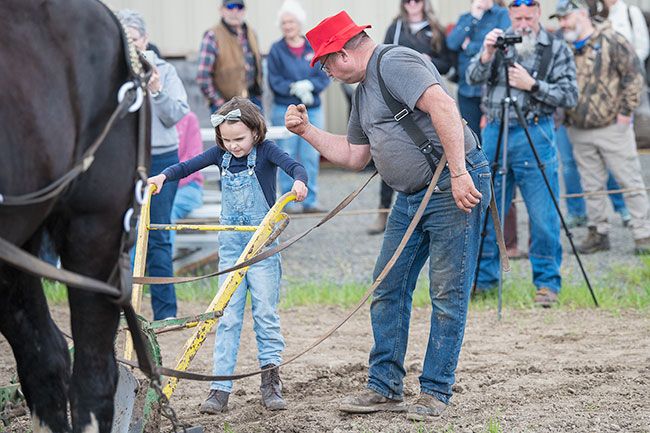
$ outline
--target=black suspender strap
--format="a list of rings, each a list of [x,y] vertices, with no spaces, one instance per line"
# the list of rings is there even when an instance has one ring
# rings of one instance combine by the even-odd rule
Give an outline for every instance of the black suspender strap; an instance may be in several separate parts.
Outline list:
[[[551,42],[543,48],[540,62],[538,67],[537,74],[535,78],[541,81],[545,81],[547,77],[549,70],[550,65],[553,57],[553,39],[551,39]]]
[[[412,115],[413,112],[406,105],[401,103],[395,99],[386,86],[380,71],[381,60],[385,53],[397,46],[393,45],[382,50],[378,56],[377,67],[377,73],[380,89],[385,102],[393,115],[394,119],[399,123],[407,134],[418,148],[424,155],[431,168],[432,172],[436,170],[436,162],[433,158],[434,156],[439,162],[443,156],[434,146],[432,141],[427,137],[416,123]]]

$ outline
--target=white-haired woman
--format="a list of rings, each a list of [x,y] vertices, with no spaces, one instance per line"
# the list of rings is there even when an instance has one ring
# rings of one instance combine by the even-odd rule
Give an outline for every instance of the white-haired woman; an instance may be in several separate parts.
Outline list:
[[[327,87],[330,81],[326,73],[319,67],[311,68],[309,64],[315,53],[301,31],[306,19],[306,13],[297,0],[285,0],[278,13],[278,21],[283,37],[272,45],[267,60],[269,85],[273,93],[272,121],[274,125],[284,126],[284,117],[287,107],[291,104],[304,104],[307,108],[310,122],[319,128],[323,128],[324,114],[321,109],[320,93]],[[302,210],[308,213],[321,211],[318,202],[318,176],[320,155],[312,146],[297,135],[287,139],[278,140],[277,144],[293,158],[304,166],[308,175],[308,194],[303,203]],[[279,192],[283,194],[291,190],[293,180],[280,171],[279,176]],[[289,204],[287,212],[299,212],[298,205]]]

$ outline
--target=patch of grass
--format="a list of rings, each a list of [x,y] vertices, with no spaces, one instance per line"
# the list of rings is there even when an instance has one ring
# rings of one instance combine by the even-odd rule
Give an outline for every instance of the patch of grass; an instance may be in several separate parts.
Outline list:
[[[288,283],[284,288],[281,298],[281,308],[291,308],[300,306],[317,305],[329,306],[350,307],[358,303],[363,295],[370,286],[372,282],[362,283],[350,283],[338,284],[327,281],[316,282],[312,281],[294,281]],[[424,306],[430,303],[426,287],[424,281],[420,281],[413,297],[414,306]]]
[[[42,279],[43,287],[46,298],[49,304],[60,304],[67,303],[68,297],[67,291],[67,287],[59,282],[55,282],[50,280]]]
[[[589,273],[591,284],[601,308],[619,315],[621,310],[650,310],[650,258],[642,259],[644,266],[613,266],[610,271],[597,279],[593,278]],[[284,288],[280,308],[288,308],[307,305],[328,305],[346,308],[355,305],[372,282],[336,284],[330,281],[289,281]],[[533,308],[535,289],[528,272],[523,267],[528,265],[521,262],[514,262],[512,273],[504,274],[503,295],[503,307],[510,309],[522,309]],[[560,308],[570,309],[593,308],[594,304],[586,283],[579,277],[565,278],[559,299]],[[496,289],[489,292],[477,294],[469,306],[474,310],[489,310],[496,309],[498,305],[498,294]],[[413,295],[413,306],[418,307],[429,306],[428,279],[423,272]]]
[[[494,416],[489,419],[486,425],[485,430],[486,433],[503,433],[503,429],[498,418],[498,416]]]
[[[227,422],[225,422],[224,425],[224,433],[234,433],[234,431],[231,425]]]
[[[624,265],[612,265],[607,273],[601,273],[596,279],[587,271],[597,298],[601,308],[619,315],[621,310],[650,310],[650,257],[643,257],[642,266]],[[284,309],[302,306],[333,306],[348,308],[356,304],[366,290],[370,287],[371,281],[351,282],[341,284],[330,281],[310,281],[288,280],[283,283],[280,308]],[[512,262],[512,272],[504,274],[503,295],[503,307],[510,309],[523,309],[532,308],[535,289],[530,279],[529,266],[527,262]],[[560,308],[568,309],[591,308],[595,305],[581,275],[574,274],[564,280],[559,299]],[[176,285],[177,299],[182,302],[197,302],[206,304],[210,302],[219,289],[218,278],[214,278],[187,284]],[[486,293],[480,293],[472,300],[470,308],[474,310],[492,310],[498,307],[498,295],[496,289]],[[413,295],[413,307],[424,307],[430,305],[427,273],[422,272]],[[64,285],[45,280],[44,284],[46,297],[51,304],[67,303],[67,292]],[[149,292],[146,286],[145,294]]]
[[[176,293],[178,301],[209,303],[219,290],[218,278],[211,278],[205,280],[184,284],[180,284],[176,285]],[[149,293],[149,287],[147,285],[144,292]]]

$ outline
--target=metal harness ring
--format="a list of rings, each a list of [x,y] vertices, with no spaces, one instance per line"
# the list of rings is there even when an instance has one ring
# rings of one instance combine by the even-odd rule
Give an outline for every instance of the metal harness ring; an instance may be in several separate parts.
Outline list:
[[[123,84],[119,89],[117,98],[119,103],[121,103],[126,95],[126,93],[132,89],[136,89],[136,99],[134,103],[128,108],[128,112],[132,113],[138,110],[142,106],[143,100],[143,91],[141,87],[136,85],[133,81],[128,81]]]

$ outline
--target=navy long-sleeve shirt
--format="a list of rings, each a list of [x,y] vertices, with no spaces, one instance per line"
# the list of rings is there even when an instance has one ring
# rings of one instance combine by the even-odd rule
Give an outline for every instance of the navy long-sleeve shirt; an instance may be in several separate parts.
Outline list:
[[[496,27],[504,30],[510,26],[510,20],[507,8],[496,5],[485,12],[479,21],[469,13],[462,14],[457,23],[447,37],[447,45],[451,51],[455,51],[459,53],[458,65],[459,81],[459,87],[458,92],[462,95],[468,97],[477,97],[482,95],[481,85],[470,85],[467,81],[466,76],[466,72],[473,57],[480,52],[485,36]],[[462,46],[466,38],[470,38],[467,46],[463,50]]]
[[[305,49],[301,57],[296,57],[290,50],[285,40],[281,39],[273,44],[270,50],[267,58],[268,76],[270,86],[273,92],[275,103],[281,105],[298,104],[302,103],[298,97],[290,94],[290,85],[294,82],[306,79],[310,81],[314,87],[312,93],[314,97],[314,103],[309,107],[317,107],[321,105],[320,93],[329,85],[330,80],[326,73],[320,69],[320,62],[312,69],[309,64],[315,52],[305,39]]]
[[[257,146],[257,151],[255,172],[269,206],[273,206],[276,200],[277,167],[281,168],[286,173],[295,180],[299,180],[306,184],[308,179],[306,171],[303,166],[278,147],[273,141],[265,140]],[[227,152],[217,146],[214,146],[193,158],[168,167],[162,172],[166,177],[166,181],[172,181],[181,179],[201,169],[213,164],[221,167],[223,156]],[[232,173],[238,173],[247,169],[247,155],[237,159],[233,154],[228,171]]]

